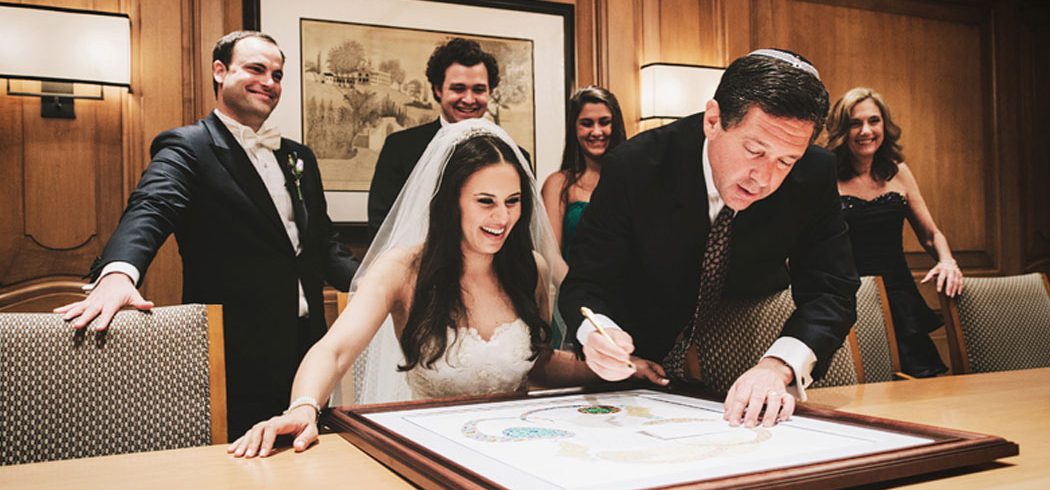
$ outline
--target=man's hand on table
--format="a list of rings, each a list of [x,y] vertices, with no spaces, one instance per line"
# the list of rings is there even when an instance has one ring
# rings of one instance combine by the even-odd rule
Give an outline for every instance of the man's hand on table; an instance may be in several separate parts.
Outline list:
[[[792,369],[779,359],[772,357],[765,357],[754,366],[739,377],[730,389],[724,403],[724,419],[734,426],[754,427],[760,424],[765,427],[771,427],[780,422],[787,420],[793,414],[795,407],[795,399],[787,390],[787,386],[794,378]],[[764,405],[765,411],[761,413]]]

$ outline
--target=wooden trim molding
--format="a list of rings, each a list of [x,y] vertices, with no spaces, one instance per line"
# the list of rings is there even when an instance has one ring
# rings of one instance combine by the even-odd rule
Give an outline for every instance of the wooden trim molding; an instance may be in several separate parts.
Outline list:
[[[857,382],[862,384],[866,382],[865,373],[863,363],[862,354],[860,350],[859,341],[856,334],[856,329],[852,328],[847,337],[847,342],[851,352]]]
[[[889,13],[958,23],[981,24],[987,20],[990,8],[978,1],[960,2],[932,2],[928,0],[896,0],[889,2],[882,0],[796,0],[812,3],[869,10],[885,13]]]
[[[16,286],[6,291],[0,292],[0,311],[7,312],[49,312],[52,308],[86,297],[81,288],[86,284],[83,280],[65,279],[55,279],[47,278]]]
[[[209,354],[209,392],[211,423],[211,444],[220,444],[228,442],[227,437],[227,411],[223,314],[222,305],[206,305],[208,324]]]
[[[969,362],[967,349],[960,322],[958,308],[955,298],[950,298],[943,292],[938,295],[940,299],[943,311],[945,315],[945,327],[946,335],[949,346],[949,351],[952,373],[957,375],[960,374],[968,374],[971,370]]]
[[[875,276],[875,282],[881,303],[884,323],[886,330],[891,359],[891,365],[894,372],[901,372],[901,365],[898,345],[895,335],[895,328],[889,303],[888,295],[883,278],[880,276]]]
[[[341,292],[337,292],[337,301],[336,299],[338,313],[342,313],[344,311],[349,302],[350,298],[350,293],[339,291]]]

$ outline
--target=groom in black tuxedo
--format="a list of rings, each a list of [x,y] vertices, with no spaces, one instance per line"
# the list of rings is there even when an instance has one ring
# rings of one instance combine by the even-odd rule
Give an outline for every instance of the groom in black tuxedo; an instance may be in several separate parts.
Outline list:
[[[613,150],[604,160],[602,178],[581,221],[569,258],[570,272],[562,286],[559,306],[568,326],[574,328],[589,367],[607,380],[624,379],[634,371],[626,361],[633,351],[640,369],[660,362],[672,377],[683,377],[682,364],[695,330],[704,327],[705,315],[723,297],[757,297],[791,286],[796,310],[762,360],[737,380],[726,397],[726,418],[732,424],[771,425],[792,415],[796,395],[805,400],[805,387],[826,371],[832,354],[841,345],[855,319],[855,293],[859,284],[839,203],[833,156],[811,143],[820,132],[828,107],[827,93],[814,66],[795,54],[778,50],[760,50],[731,63],[706,111],[639,135]],[[591,307],[608,327],[615,342],[609,342],[580,317],[580,306]]]
[[[217,99],[216,110],[195,124],[166,131],[157,136],[151,147],[152,160],[128,202],[124,215],[92,272],[95,281],[90,295],[83,301],[57,309],[79,330],[97,316],[96,328],[105,329],[118,309],[128,305],[144,310],[153,306],[136,289],[158,249],[172,232],[176,235],[183,266],[183,302],[222,304],[225,342],[228,432],[231,441],[259,421],[281,412],[288,404],[293,376],[304,354],[326,331],[322,290],[325,280],[345,292],[359,263],[334,239],[315,157],[308,147],[281,137],[276,127],[265,123],[280,99],[284,56],[272,37],[255,31],[237,31],[220,38],[213,51],[213,76]]]

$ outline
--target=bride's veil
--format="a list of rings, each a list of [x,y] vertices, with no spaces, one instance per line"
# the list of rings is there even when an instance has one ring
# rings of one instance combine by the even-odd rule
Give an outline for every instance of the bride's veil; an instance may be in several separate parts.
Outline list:
[[[555,282],[564,277],[565,269],[532,173],[520,149],[502,128],[484,119],[472,119],[444,126],[429,144],[407,181],[367,252],[351,286],[351,295],[355,292],[360,282],[378,257],[392,248],[405,248],[419,245],[425,240],[429,222],[429,205],[436,191],[445,167],[457,144],[479,134],[491,134],[503,140],[514,152],[516,158],[523,166],[532,189],[533,210],[530,225],[534,251],[542,256],[548,265],[547,271],[541,279],[548,287],[548,307],[553,308]],[[344,379],[332,397],[332,406],[408,400],[412,397],[404,375],[395,368],[405,361],[393,328],[392,318],[388,315],[370,344],[357,359],[348,378],[352,377],[353,399],[343,394],[351,379]],[[354,314],[352,310],[342,314]]]

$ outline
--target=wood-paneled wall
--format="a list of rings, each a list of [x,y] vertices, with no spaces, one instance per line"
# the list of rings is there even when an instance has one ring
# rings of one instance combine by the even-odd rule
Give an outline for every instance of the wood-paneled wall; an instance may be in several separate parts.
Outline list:
[[[997,250],[997,219],[1001,205],[991,191],[995,165],[992,144],[994,139],[993,96],[990,87],[993,70],[988,10],[952,7],[936,18],[923,16],[927,11],[884,12],[865,5],[851,6],[782,0],[765,0],[758,6],[753,37],[758,45],[782,46],[803,53],[817,65],[833,101],[854,86],[868,86],[880,91],[891,108],[894,119],[903,130],[901,144],[936,222],[947,234],[956,256],[965,268],[994,268],[993,257]],[[932,260],[925,255],[912,233],[906,233],[905,247],[918,261],[932,266]],[[958,197],[965,196],[971,205],[959,206]],[[803,30],[792,27],[798,24],[811,26]]]
[[[834,99],[853,85],[869,85],[884,93],[904,131],[904,149],[935,218],[969,274],[1009,274],[1050,268],[1050,159],[1039,143],[1050,122],[1050,96],[1045,89],[1050,73],[1043,58],[1050,47],[1050,14],[1044,2],[1032,0],[885,1],[860,0],[556,0],[576,5],[577,86],[597,83],[613,90],[621,100],[630,135],[649,127],[639,122],[639,66],[654,61],[723,65],[755,48],[773,45],[804,53],[819,67]],[[0,94],[0,145],[6,155],[0,170],[0,309],[43,310],[76,297],[84,273],[115,227],[126,199],[148,161],[148,144],[159,131],[194,121],[211,109],[210,48],[216,37],[241,25],[240,0],[34,0],[27,3],[128,13],[133,29],[133,93],[108,87],[103,101],[77,100],[75,120],[40,119],[38,99]],[[179,261],[173,243],[168,243],[150,268],[143,293],[160,304],[178,302],[181,290]],[[906,245],[916,272],[930,264],[911,236]],[[351,243],[359,252],[367,244]]]
[[[37,0],[19,3],[128,14],[132,23],[132,90],[106,87],[103,100],[76,100],[76,120],[40,118],[39,98],[0,94],[0,146],[6,153],[0,165],[0,205],[4,210],[0,218],[0,310],[43,311],[78,298],[83,276],[116,227],[125,203],[149,160],[148,145],[158,132],[193,121],[211,109],[210,50],[215,38],[241,25],[240,3],[215,0]],[[181,296],[181,271],[176,249],[172,239],[161,250],[147,274],[143,294],[161,304],[178,303]]]
[[[1043,59],[1050,43],[1050,9],[1042,2],[1019,0],[942,2],[914,0],[891,2],[872,0],[595,0],[588,13],[596,16],[596,31],[617,34],[595,37],[597,57],[596,81],[618,93],[631,134],[653,126],[638,121],[638,73],[640,65],[654,61],[722,66],[753,49],[772,46],[793,50],[807,56],[820,70],[833,101],[853,86],[869,86],[884,94],[903,133],[904,153],[935,219],[967,274],[1013,274],[1033,270],[1050,271],[1050,167],[1050,160],[1037,141],[1050,124],[1050,97],[1042,88],[1050,81],[1050,71]],[[916,274],[933,265],[909,229],[904,245]]]

